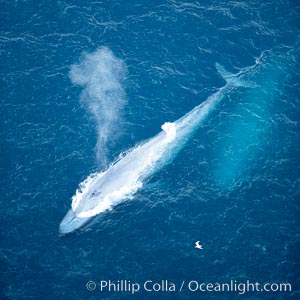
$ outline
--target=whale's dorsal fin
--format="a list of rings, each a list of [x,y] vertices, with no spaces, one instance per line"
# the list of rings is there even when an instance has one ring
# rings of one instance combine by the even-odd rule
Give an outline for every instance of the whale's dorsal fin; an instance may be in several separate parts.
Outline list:
[[[175,123],[169,122],[165,122],[161,127],[164,132],[166,133],[168,142],[172,141],[175,138],[176,134],[176,127]]]

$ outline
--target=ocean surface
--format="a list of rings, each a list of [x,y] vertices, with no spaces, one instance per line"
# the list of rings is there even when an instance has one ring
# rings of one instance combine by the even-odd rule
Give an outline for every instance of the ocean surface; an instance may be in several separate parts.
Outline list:
[[[0,0],[0,53],[1,103],[0,107],[1,249],[0,299],[256,299],[300,299],[300,223],[300,89],[299,48],[300,3],[296,0],[206,1],[50,1]],[[232,73],[242,72],[251,66],[255,66],[247,75],[251,87],[236,87],[227,94],[173,160],[143,183],[143,187],[130,199],[95,217],[92,223],[68,235],[59,235],[59,224],[71,206],[72,198],[79,184],[91,174],[105,170],[123,152],[158,133],[163,122],[173,122],[201,103],[227,83],[216,70],[216,62]],[[209,283],[246,282],[291,283],[292,292],[209,292],[178,290],[183,280]],[[125,280],[142,284],[147,280],[158,282],[167,280],[176,284],[176,292],[154,292],[141,291],[133,295],[129,292],[100,291],[98,284],[101,280]],[[91,292],[85,285],[93,280],[98,286]],[[194,249],[194,243],[199,240],[204,250]]]

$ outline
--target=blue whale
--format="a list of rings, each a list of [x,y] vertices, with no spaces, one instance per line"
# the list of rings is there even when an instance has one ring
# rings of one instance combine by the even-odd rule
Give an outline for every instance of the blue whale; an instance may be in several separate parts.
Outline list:
[[[182,117],[174,122],[167,122],[162,125],[162,131],[152,138],[140,143],[125,153],[106,170],[102,172],[90,175],[85,181],[81,183],[72,200],[72,206],[62,221],[59,229],[61,234],[67,234],[83,226],[95,216],[114,207],[117,204],[133,197],[134,193],[142,187],[145,180],[164,166],[172,161],[176,155],[190,138],[195,131],[209,115],[223,98],[234,89],[238,87],[254,87],[253,83],[247,80],[247,72],[256,66],[255,65],[242,69],[238,74],[232,74],[228,72],[220,65],[216,63],[216,68],[226,82],[226,84],[200,104]]]

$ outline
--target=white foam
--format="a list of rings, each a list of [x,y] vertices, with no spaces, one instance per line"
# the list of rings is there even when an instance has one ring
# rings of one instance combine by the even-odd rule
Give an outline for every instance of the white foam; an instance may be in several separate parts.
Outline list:
[[[76,217],[81,218],[88,218],[92,217],[112,208],[114,206],[120,202],[131,198],[136,191],[142,187],[142,182],[138,181],[131,185],[126,185],[119,189],[107,195],[103,198],[101,198],[98,205],[94,208],[90,210],[86,211],[76,214]]]
[[[71,206],[74,213],[75,212],[79,204],[82,200],[83,198],[88,192],[89,191],[92,184],[95,180],[101,177],[106,173],[104,172],[100,172],[102,173],[93,173],[88,176],[85,180],[80,183],[78,189],[77,189],[75,194],[72,198],[72,202]]]

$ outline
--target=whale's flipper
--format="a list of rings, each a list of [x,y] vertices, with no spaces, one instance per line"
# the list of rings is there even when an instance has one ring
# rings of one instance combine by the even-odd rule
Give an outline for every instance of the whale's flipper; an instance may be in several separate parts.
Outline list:
[[[234,74],[226,70],[223,66],[218,63],[215,64],[215,65],[218,72],[221,76],[227,83],[228,84],[237,87],[248,87],[253,88],[257,87],[256,83],[255,83],[251,81],[242,79],[241,72]]]

